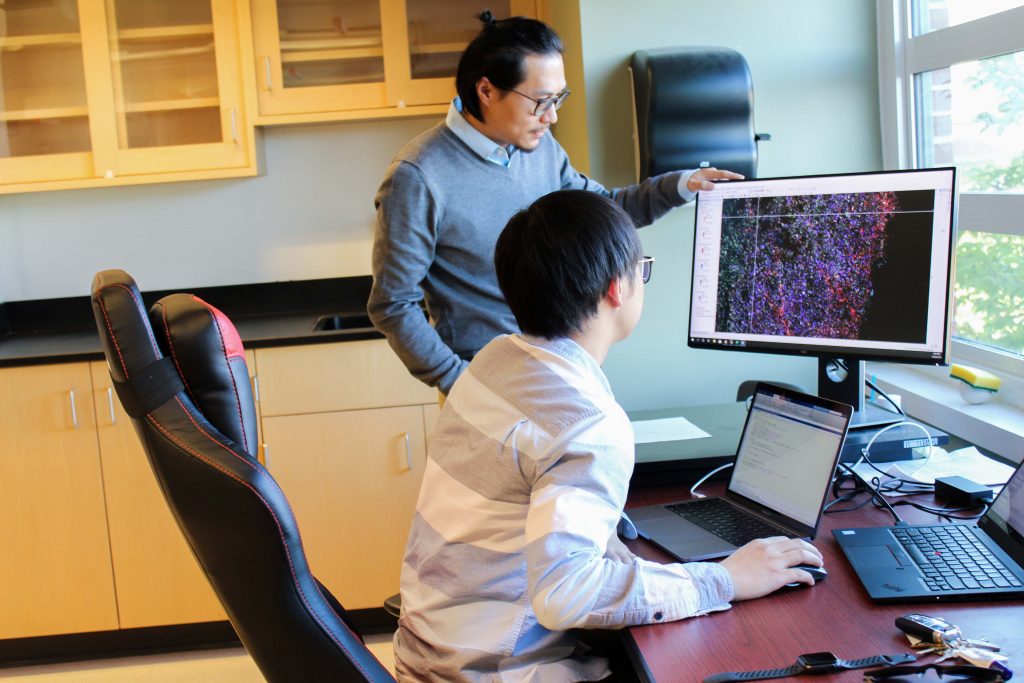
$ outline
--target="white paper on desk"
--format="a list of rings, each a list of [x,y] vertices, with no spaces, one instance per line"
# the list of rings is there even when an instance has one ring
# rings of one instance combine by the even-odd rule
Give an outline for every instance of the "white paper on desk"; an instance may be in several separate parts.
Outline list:
[[[678,441],[703,438],[710,438],[711,435],[696,426],[684,417],[667,418],[632,422],[636,444]]]
[[[934,485],[935,478],[947,476],[962,476],[985,486],[998,487],[1004,484],[1014,472],[1014,467],[999,462],[981,454],[975,447],[971,446],[951,452],[935,447],[927,461],[921,464],[923,457],[927,452],[927,447],[914,449],[915,453],[921,455],[922,459],[875,464],[888,474],[888,478],[880,474],[868,464],[862,463],[854,467],[854,471],[863,479],[868,482],[877,475],[884,483],[892,478],[898,478]],[[912,492],[887,492],[887,495],[908,495]]]

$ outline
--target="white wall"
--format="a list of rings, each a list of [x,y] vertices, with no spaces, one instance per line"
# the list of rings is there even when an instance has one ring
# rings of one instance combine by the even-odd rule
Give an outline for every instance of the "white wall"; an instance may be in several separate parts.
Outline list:
[[[627,184],[635,178],[627,65],[634,50],[664,47],[706,45],[732,48],[745,55],[755,88],[755,130],[772,134],[772,141],[761,144],[758,173],[761,177],[881,169],[878,115],[874,3],[863,0],[735,0],[713,3],[690,0],[647,0],[627,4],[610,0],[581,0],[581,15],[591,171],[606,187]],[[657,258],[647,295],[644,317],[633,336],[613,349],[605,367],[620,403],[630,409],[730,401],[741,380],[755,378],[789,381],[813,390],[817,365],[812,360],[771,355],[687,349],[686,342],[693,222],[693,209],[682,208],[640,232],[647,253]]]
[[[267,129],[264,135],[264,174],[254,178],[190,182],[0,196],[0,302],[87,295],[94,272],[119,267],[132,274],[143,289],[152,290],[368,274],[374,215],[372,198],[391,158],[405,142],[437,122],[438,118],[364,123],[353,123]]]

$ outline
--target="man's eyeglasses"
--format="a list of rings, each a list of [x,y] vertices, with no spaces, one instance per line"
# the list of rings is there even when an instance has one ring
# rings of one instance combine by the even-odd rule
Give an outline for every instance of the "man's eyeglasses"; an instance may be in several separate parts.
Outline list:
[[[866,683],[908,683],[930,681],[946,683],[1001,683],[1006,680],[1002,672],[995,668],[989,669],[975,666],[965,665],[944,666],[932,663],[924,665],[899,666],[865,672],[863,680]]]
[[[535,103],[536,105],[532,114],[538,117],[542,116],[552,109],[557,110],[572,92],[567,88],[553,96],[544,98],[536,99],[514,89],[507,89]]]
[[[652,272],[653,264],[655,260],[655,257],[643,256],[638,262],[640,269],[641,280],[645,284],[649,282]]]

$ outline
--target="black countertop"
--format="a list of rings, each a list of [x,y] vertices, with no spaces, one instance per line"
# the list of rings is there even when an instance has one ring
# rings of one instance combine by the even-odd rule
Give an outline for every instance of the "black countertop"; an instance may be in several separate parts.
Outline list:
[[[371,283],[369,275],[355,277],[253,284],[143,292],[144,303],[147,308],[160,298],[173,292],[192,293],[224,312],[234,323],[246,348],[383,338],[366,320],[365,307]],[[89,296],[69,298],[0,303],[0,366],[95,360],[103,359]],[[314,332],[314,324],[325,315],[334,319],[342,328]]]

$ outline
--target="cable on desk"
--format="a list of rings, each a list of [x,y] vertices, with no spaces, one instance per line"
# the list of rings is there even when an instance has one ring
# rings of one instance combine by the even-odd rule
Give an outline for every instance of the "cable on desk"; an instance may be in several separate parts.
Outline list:
[[[881,435],[890,430],[898,427],[907,426],[912,426],[918,428],[924,433],[926,442],[928,443],[928,450],[923,460],[915,471],[915,472],[923,468],[929,460],[935,447],[932,443],[932,436],[923,426],[918,423],[911,421],[905,420],[884,427],[873,434],[867,445],[861,451],[861,456],[853,466],[855,467],[863,462],[879,473],[902,483],[911,484],[921,484],[921,482],[894,477],[881,469],[870,460],[870,448]]]
[[[900,415],[905,417],[906,414],[898,403],[895,401],[872,381],[865,377],[864,384],[884,398],[888,403],[892,405],[896,412]],[[836,359],[835,362],[844,371],[849,372],[848,367],[844,359]]]
[[[937,516],[945,521],[978,519],[986,513],[991,505],[983,502],[973,507],[948,508],[932,506],[908,499],[899,499],[890,503],[882,492],[902,490],[903,483],[890,481],[883,484],[878,477],[873,477],[869,484],[856,475],[848,465],[840,462],[841,466],[851,472],[850,476],[854,484],[853,489],[842,489],[842,481],[837,480],[833,485],[832,491],[835,498],[824,506],[823,513],[829,514],[854,511],[862,508],[869,503],[874,503],[876,507],[887,509],[896,521],[897,526],[905,524],[895,511],[895,506],[906,505]],[[853,501],[860,493],[870,492],[871,496],[858,504],[839,509],[831,509],[838,503]],[[915,495],[934,492],[933,485],[924,485],[924,488],[903,492],[908,495]],[[980,508],[980,512],[969,515],[961,515],[955,514]]]
[[[907,524],[898,514],[893,507],[875,486],[869,484],[866,489],[872,494],[868,501],[876,501],[881,504],[877,507],[883,507],[893,516],[896,526],[904,526]],[[860,479],[854,471],[850,465],[839,461],[839,466],[847,470],[853,476],[855,480]],[[825,510],[830,513],[846,512],[858,509],[867,503],[865,502],[858,506],[846,509],[832,510]],[[873,478],[873,483],[879,481],[878,478]]]
[[[690,492],[691,496],[698,498],[704,498],[705,495],[697,492],[697,488],[712,476],[721,471],[733,466],[733,463],[727,463],[712,470],[702,477],[691,487]]]
[[[865,379],[865,384],[875,392],[884,398],[888,403],[892,405],[896,412],[900,415],[905,417],[906,414],[898,403],[891,398],[888,394],[881,389],[875,384],[869,380]]]
[[[905,500],[894,501],[892,505],[907,505],[931,514],[933,514],[946,521],[961,520],[970,520],[977,519],[984,515],[989,509],[989,504],[984,502],[980,503],[981,510],[979,513],[970,515],[957,515],[951,513],[965,512],[978,509],[979,506],[954,508],[933,507],[915,501]]]

